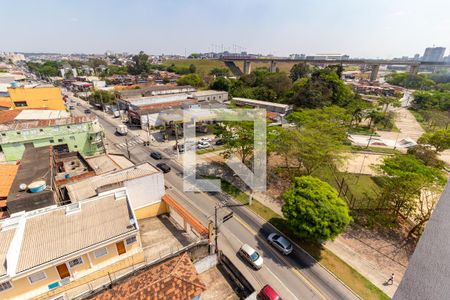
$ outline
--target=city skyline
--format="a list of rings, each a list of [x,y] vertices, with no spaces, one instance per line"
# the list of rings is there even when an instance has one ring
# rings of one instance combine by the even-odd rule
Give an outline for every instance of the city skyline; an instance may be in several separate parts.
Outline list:
[[[2,44],[0,51],[68,53],[102,53],[106,51],[135,53],[141,50],[153,54],[185,54],[223,50],[242,50],[252,53],[273,54],[277,56],[286,56],[293,53],[315,54],[322,53],[341,53],[356,57],[387,58],[411,56],[417,53],[423,54],[424,49],[434,45],[448,48],[450,44],[450,19],[446,14],[450,5],[441,0],[429,1],[426,7],[417,1],[399,1],[392,3],[385,0],[379,1],[375,5],[362,1],[349,0],[342,2],[323,1],[319,4],[305,1],[244,1],[210,2],[202,0],[187,4],[181,1],[155,2],[133,1],[125,6],[121,2],[111,1],[64,3],[49,0],[36,3],[29,1],[19,1],[21,9],[17,9],[17,3],[6,3],[2,6],[9,13],[4,16],[4,22],[15,26],[3,26],[2,35],[7,42]]]

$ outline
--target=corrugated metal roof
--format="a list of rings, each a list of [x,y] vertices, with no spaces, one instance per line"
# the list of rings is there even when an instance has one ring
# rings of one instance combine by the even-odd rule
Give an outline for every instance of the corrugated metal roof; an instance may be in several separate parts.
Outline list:
[[[18,130],[34,128],[40,128],[54,126],[68,125],[73,124],[77,124],[91,122],[95,121],[98,118],[94,116],[74,116],[76,117],[63,118],[59,119],[37,120],[30,121],[16,120],[9,124],[4,124],[0,125],[0,130],[4,131],[11,130]]]
[[[135,227],[129,227],[132,216],[129,212],[128,202],[125,196],[116,200],[114,194],[80,202],[80,210],[74,213],[66,214],[66,207],[59,207],[44,213],[38,214],[34,216],[27,217],[26,221],[16,269],[17,273],[24,271],[70,254],[109,240],[131,231],[135,230]]]
[[[6,275],[7,270],[6,267],[6,256],[11,243],[11,241],[14,235],[15,231],[15,229],[8,229],[6,230],[1,230],[0,233],[0,277]]]

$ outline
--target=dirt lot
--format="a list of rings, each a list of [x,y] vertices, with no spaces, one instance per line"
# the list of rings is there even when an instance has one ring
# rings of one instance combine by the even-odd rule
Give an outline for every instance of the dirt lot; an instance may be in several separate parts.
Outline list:
[[[207,288],[205,292],[203,293],[201,298],[204,300],[217,300],[221,299],[228,300],[236,300],[240,298],[234,293],[232,288],[227,281],[220,271],[215,267],[200,274],[200,278]]]

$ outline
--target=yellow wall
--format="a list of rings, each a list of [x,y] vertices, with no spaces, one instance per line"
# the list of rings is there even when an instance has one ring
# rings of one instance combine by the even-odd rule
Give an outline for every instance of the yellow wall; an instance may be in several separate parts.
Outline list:
[[[12,279],[11,282],[14,288],[0,293],[0,299],[8,299],[18,297],[18,299],[23,298],[24,294],[38,288],[43,288],[43,293],[47,292],[46,294],[56,295],[64,290],[89,282],[104,275],[108,272],[114,272],[140,262],[144,260],[143,252],[139,252],[130,259],[123,254],[124,259],[110,265],[108,265],[98,271],[90,273],[61,287],[48,291],[48,284],[61,280],[58,273],[55,265],[44,270],[46,274],[47,278],[32,284],[29,283],[28,276],[18,279]],[[75,275],[80,272],[90,269],[89,255],[92,266],[96,265],[118,256],[116,245],[115,243],[106,246],[108,252],[106,255],[96,259],[93,251],[89,253],[81,255],[83,262],[83,264],[70,268],[67,261],[67,266],[71,275]],[[124,241],[127,252],[140,248],[139,236],[137,233],[137,242],[127,246],[125,240]]]
[[[28,281],[28,276],[21,278],[17,280],[11,280],[13,288],[6,291],[0,293],[0,299],[9,299],[14,297],[18,297],[23,294],[39,288],[46,287],[51,283],[61,280],[58,273],[56,267],[51,267],[43,271],[46,273],[47,278],[40,281],[33,283],[35,284],[30,284],[29,279]]]
[[[143,207],[135,210],[135,214],[138,221],[145,218],[154,217],[168,212],[167,204],[165,202],[161,201],[160,202]]]
[[[62,98],[61,91],[58,87],[39,87],[35,88],[8,88],[8,93],[13,103],[13,108],[14,109],[27,109],[44,108],[56,110],[65,110],[64,102]],[[14,104],[17,101],[27,101],[27,106],[23,107],[16,107]]]

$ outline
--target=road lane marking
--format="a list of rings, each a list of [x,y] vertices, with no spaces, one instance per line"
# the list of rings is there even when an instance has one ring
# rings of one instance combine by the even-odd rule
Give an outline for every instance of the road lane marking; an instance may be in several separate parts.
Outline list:
[[[313,283],[307,278],[296,268],[279,253],[275,251],[272,251],[278,258],[286,264],[295,275],[311,288],[312,292],[313,291],[323,299],[327,299],[319,289],[313,285]],[[261,238],[255,230],[254,230],[245,222],[239,217],[238,216],[234,216],[235,219],[258,239],[262,240],[264,242],[271,247],[272,247],[267,241],[266,239]]]

